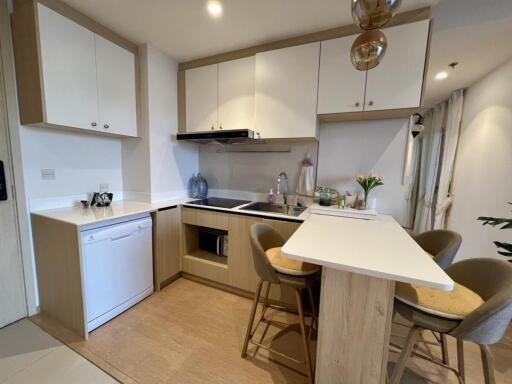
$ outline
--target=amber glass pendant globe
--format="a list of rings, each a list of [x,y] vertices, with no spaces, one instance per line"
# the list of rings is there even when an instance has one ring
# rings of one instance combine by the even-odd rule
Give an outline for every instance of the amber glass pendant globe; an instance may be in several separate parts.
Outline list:
[[[370,30],[372,31],[367,31],[358,36],[354,42],[351,49],[351,61],[355,68],[361,71],[369,70],[375,67],[380,63],[384,56],[387,48],[387,39],[383,32],[379,30]]]
[[[400,6],[402,0],[352,0],[351,3],[352,14],[355,21],[359,26],[361,28],[365,30],[370,30],[380,28],[389,22]]]

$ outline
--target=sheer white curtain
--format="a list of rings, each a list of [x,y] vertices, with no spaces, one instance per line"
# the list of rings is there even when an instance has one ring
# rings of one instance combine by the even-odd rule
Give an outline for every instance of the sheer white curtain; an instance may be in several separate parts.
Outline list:
[[[461,122],[463,106],[463,89],[453,92],[448,102],[443,148],[438,187],[437,199],[435,211],[434,229],[442,229],[445,227],[446,213],[452,202],[452,196],[450,192],[450,188],[453,172],[456,152],[459,139],[460,126]]]
[[[441,153],[442,135],[442,131],[445,112],[445,102],[436,106],[425,115],[425,128],[423,132],[422,145],[422,151],[418,189],[418,198],[414,223],[414,233],[420,233],[432,229],[434,222],[433,220],[435,207],[433,206],[438,175],[439,162]]]
[[[408,186],[406,201],[407,205],[407,217],[406,228],[414,228],[414,220],[416,212],[416,208],[418,201],[418,179],[420,175],[420,165],[421,155],[422,135],[420,134],[414,137],[412,133],[415,122],[414,116],[411,116],[409,120],[408,138],[406,163],[404,171],[403,184]]]

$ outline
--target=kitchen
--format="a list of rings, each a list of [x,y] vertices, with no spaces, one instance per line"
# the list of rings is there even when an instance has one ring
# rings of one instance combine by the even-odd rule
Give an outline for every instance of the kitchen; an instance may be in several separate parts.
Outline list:
[[[291,21],[264,34],[251,24],[245,36],[232,36],[231,12],[239,12],[239,22],[248,21],[247,9],[227,2],[206,2],[187,6],[178,2],[147,9],[139,30],[133,22],[145,7],[132,3],[120,12],[116,2],[23,0],[2,4],[2,52],[10,157],[6,162],[7,184],[14,180],[16,199],[8,199],[18,231],[18,255],[4,273],[22,305],[11,305],[2,326],[25,317],[90,362],[89,369],[121,382],[345,382],[399,382],[405,348],[395,346],[394,281],[451,291],[454,283],[405,230],[416,235],[437,228],[461,233],[463,240],[454,262],[481,257],[503,261],[492,241],[507,243],[507,232],[481,226],[478,216],[507,217],[510,185],[499,185],[507,168],[510,132],[501,126],[509,111],[500,109],[509,99],[503,84],[511,53],[488,44],[506,31],[510,8],[503,2],[488,8],[485,21],[494,25],[487,33],[474,36],[489,60],[473,58],[457,31],[458,8],[448,1],[403,2],[382,30],[386,54],[361,71],[351,59],[355,39],[363,33],[350,12],[350,2],[327,1],[325,6],[338,14],[313,7],[322,17],[300,29],[301,17],[309,19],[306,6],[282,2],[275,11],[278,16],[300,8]],[[285,284],[273,284],[264,303],[287,305],[305,316],[268,309],[270,313],[295,325],[287,328],[268,329],[272,352],[253,336],[247,324],[261,277],[255,258],[253,228],[265,228],[280,235],[286,263],[322,266],[322,278],[300,289],[302,300]],[[481,382],[484,377],[477,344],[465,342],[466,364],[449,364],[447,355],[462,355],[457,338],[440,330],[442,344],[416,348],[442,357],[442,366],[419,360],[416,355],[407,360],[402,382],[419,380]],[[173,28],[157,17],[171,12],[191,23],[203,20],[202,33],[213,35],[205,42],[198,32],[193,44],[184,44],[178,32],[166,41],[161,28]],[[507,382],[506,349],[510,332],[493,348],[496,382]],[[30,382],[27,369],[8,370],[0,379]],[[495,195],[485,203],[475,181],[485,176]],[[370,191],[364,184],[375,172],[383,184]],[[379,308],[379,314],[357,310],[363,291],[368,308]],[[480,21],[465,15],[464,26],[476,31]],[[7,334],[16,327],[31,327],[23,320],[0,330]],[[332,343],[323,330],[332,335],[348,326]],[[482,159],[493,164],[490,172],[482,167]],[[482,10],[474,4],[463,15]],[[79,377],[69,376],[63,382],[79,382]],[[368,29],[373,40],[380,29]]]

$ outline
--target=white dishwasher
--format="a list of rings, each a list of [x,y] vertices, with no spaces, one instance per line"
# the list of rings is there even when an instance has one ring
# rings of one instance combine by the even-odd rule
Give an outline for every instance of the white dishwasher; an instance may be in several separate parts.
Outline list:
[[[151,217],[149,215],[105,226],[81,231],[82,253],[85,290],[86,312],[89,332],[103,324],[153,293],[152,233],[152,226]]]

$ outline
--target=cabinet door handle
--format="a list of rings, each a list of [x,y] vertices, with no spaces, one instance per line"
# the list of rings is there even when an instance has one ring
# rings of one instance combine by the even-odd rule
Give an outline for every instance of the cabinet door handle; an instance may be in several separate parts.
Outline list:
[[[220,126],[219,124],[219,129],[222,130],[223,129],[221,124]]]
[[[212,123],[211,130],[214,130],[215,129],[213,124]]]
[[[109,125],[108,124],[104,124],[103,128],[104,127],[106,129],[110,128],[109,127]]]
[[[371,106],[375,105],[374,104],[374,102],[373,101],[369,101],[368,105]]]
[[[355,104],[355,107],[359,107],[360,105],[359,101],[358,103],[357,101]]]
[[[97,125],[97,123],[95,122],[91,122],[91,126],[94,127],[98,126]]]

